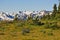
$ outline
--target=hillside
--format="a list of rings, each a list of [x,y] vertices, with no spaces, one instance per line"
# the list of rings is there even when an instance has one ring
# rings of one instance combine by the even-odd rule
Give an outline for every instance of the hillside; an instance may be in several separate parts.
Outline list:
[[[44,21],[44,18],[43,18],[39,20],[35,19],[37,20],[32,20],[31,18],[25,21],[19,20],[20,21],[16,20],[12,21],[13,22],[1,21],[0,24],[0,40],[60,40],[60,16],[57,15],[60,15],[60,14],[56,14],[56,17],[53,19],[47,19],[46,17]]]

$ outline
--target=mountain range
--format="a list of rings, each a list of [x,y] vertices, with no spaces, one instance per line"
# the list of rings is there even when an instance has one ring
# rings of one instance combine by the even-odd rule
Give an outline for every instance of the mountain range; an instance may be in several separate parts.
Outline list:
[[[13,21],[16,15],[18,16],[16,17],[20,20],[25,20],[29,18],[27,17],[32,17],[33,19],[37,17],[38,16],[40,18],[44,16],[45,15],[49,15],[47,14],[51,15],[52,13],[52,11],[49,11],[44,10],[40,11],[22,11],[10,13],[6,12],[0,12],[0,21],[4,20],[2,21],[6,20],[9,21]]]

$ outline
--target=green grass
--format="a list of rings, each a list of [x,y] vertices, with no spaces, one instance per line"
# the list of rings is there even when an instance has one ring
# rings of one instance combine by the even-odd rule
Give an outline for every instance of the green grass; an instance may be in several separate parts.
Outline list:
[[[0,26],[0,33],[3,32],[6,34],[4,35],[1,34],[0,36],[0,40],[60,40],[60,33],[59,29],[57,30],[53,30],[49,28],[45,29],[47,28],[43,28],[46,26],[42,25],[41,26],[37,25],[32,25],[28,24],[23,26],[22,27],[19,21],[18,23],[14,24],[16,23],[11,23],[10,25],[10,22],[7,26],[7,24],[2,25],[4,24],[0,25],[3,27],[1,28]],[[29,28],[30,29],[30,33],[26,33],[26,35],[22,35],[22,30],[25,28]],[[4,31],[2,31],[3,29]],[[20,24],[20,25],[19,26],[19,24]],[[4,30],[4,29],[5,29],[6,30]]]
[[[39,21],[42,21],[40,22],[45,24],[42,25],[41,23],[40,25],[35,23],[34,24],[32,20],[24,21],[20,21],[6,22],[7,21],[0,22],[0,40],[60,40],[60,21],[56,19],[57,20],[53,19],[55,20],[46,20],[48,19],[44,20],[43,19]],[[25,35],[22,34],[22,30],[27,28],[31,30],[30,31],[29,33],[25,33]],[[57,22],[57,24],[53,23],[56,22]],[[38,23],[38,22],[37,21],[37,23]],[[57,26],[56,27],[56,25],[57,25]],[[54,30],[54,28],[55,28],[55,29]]]

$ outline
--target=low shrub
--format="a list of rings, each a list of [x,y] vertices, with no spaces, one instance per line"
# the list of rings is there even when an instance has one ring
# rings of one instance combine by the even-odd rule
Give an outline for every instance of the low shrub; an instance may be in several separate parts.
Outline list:
[[[5,35],[5,33],[1,32],[0,35]]]
[[[39,31],[45,33],[47,32],[44,30]]]
[[[51,32],[47,34],[49,35],[47,36],[53,36],[53,33]]]
[[[10,32],[10,36],[11,34],[14,38],[15,37],[17,36],[16,32],[17,34],[16,30],[14,30]]]
[[[28,33],[30,33],[30,29],[26,28],[22,30],[22,34],[25,35]]]

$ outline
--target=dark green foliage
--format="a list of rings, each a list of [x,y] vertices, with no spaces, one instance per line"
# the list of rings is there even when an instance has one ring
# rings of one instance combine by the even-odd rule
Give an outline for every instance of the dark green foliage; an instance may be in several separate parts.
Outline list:
[[[36,25],[43,25],[45,24],[40,21],[39,20],[37,16],[35,20],[33,20],[33,24]]]
[[[48,15],[46,17],[47,20],[51,19],[50,18],[49,12]]]
[[[60,4],[59,2],[58,9],[58,13],[60,13]]]
[[[55,3],[53,7],[52,18],[54,18],[55,17],[57,12],[57,7]]]
[[[53,15],[49,15],[49,12],[48,14],[43,16],[41,19],[42,20],[51,20],[52,16]]]
[[[40,25],[40,26],[45,24],[40,21],[37,21],[35,20],[33,21],[34,25]]]
[[[53,9],[54,12],[57,12],[57,6],[58,5],[54,4]]]
[[[60,14],[56,14],[55,20],[56,20],[60,21]]]

